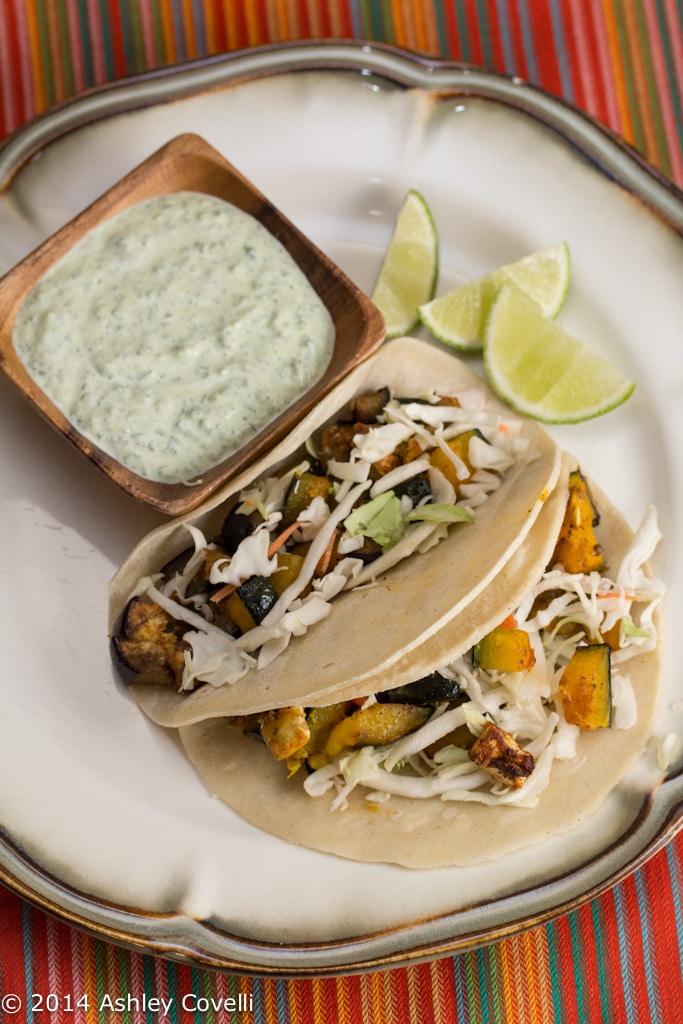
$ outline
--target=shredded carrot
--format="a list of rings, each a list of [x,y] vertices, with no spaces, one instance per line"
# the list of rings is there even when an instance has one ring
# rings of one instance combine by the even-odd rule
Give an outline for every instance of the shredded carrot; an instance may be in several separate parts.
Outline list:
[[[272,557],[286,542],[289,538],[296,530],[301,525],[300,521],[296,520],[272,541],[268,549],[268,558]]]
[[[320,576],[324,576],[328,571],[332,558],[338,533],[334,530],[331,535],[325,550],[321,556],[316,566],[315,575]]]
[[[516,620],[513,614],[510,614],[501,622],[499,628],[510,629],[516,629],[517,625]]]
[[[633,594],[623,593],[621,591],[613,590],[597,594],[597,599],[614,598],[623,598],[629,601],[637,601],[637,596]]]
[[[301,525],[299,521],[295,521],[272,541],[268,549],[268,557],[270,558],[284,545],[287,540],[294,532]],[[227,584],[212,595],[211,602],[218,602],[231,595],[242,584]]]
[[[210,598],[212,602],[218,602],[229,596],[238,589],[240,584],[229,583],[213,594]]]
[[[509,434],[510,432],[510,427],[504,422],[499,422],[498,427],[498,428],[501,432],[505,434]]]

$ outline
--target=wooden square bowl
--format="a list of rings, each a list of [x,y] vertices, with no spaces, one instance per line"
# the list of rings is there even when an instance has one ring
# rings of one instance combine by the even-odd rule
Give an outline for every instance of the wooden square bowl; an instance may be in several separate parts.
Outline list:
[[[220,154],[195,134],[179,135],[145,161],[30,254],[0,280],[0,368],[44,418],[119,487],[144,504],[169,515],[178,515],[194,507],[225,481],[265,454],[349,372],[381,344],[384,336],[384,320],[375,306],[337,267]],[[81,432],[66,417],[28,373],[12,344],[13,326],[21,304],[48,269],[93,228],[124,209],[151,198],[180,191],[193,191],[220,197],[256,218],[285,248],[306,277],[332,316],[335,332],[332,357],[323,376],[312,387],[233,454],[184,483],[166,483],[149,480],[128,469]]]

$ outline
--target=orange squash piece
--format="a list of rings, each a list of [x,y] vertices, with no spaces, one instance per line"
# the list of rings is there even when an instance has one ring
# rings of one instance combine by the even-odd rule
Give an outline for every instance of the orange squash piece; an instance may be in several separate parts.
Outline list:
[[[605,643],[578,647],[565,668],[559,683],[559,690],[566,721],[586,730],[609,727],[611,722],[611,673],[610,644]]]
[[[610,646],[611,651],[616,651],[620,649],[621,643],[621,629],[622,621],[620,618],[609,630],[601,632],[602,640]]]
[[[447,442],[448,447],[460,458],[467,468],[468,474],[466,478],[460,479],[457,475],[454,463],[442,449],[437,448],[430,454],[430,461],[433,467],[440,471],[457,491],[460,486],[471,478],[474,470],[469,458],[469,442],[473,436],[477,436],[484,440],[483,436],[480,431],[475,428],[458,435]]]
[[[563,522],[551,564],[560,563],[568,573],[588,573],[594,570],[602,570],[605,565],[602,549],[597,540],[594,529],[599,523],[599,514],[593,501],[587,482],[579,469],[571,473],[569,479],[569,496]]]
[[[307,508],[316,497],[321,497],[327,501],[332,488],[332,481],[327,477],[318,475],[307,470],[294,475],[286,495],[281,524],[284,529],[294,523],[302,512]]]
[[[529,671],[535,664],[535,656],[527,631],[502,625],[493,630],[485,636],[474,646],[474,662],[476,666],[490,671],[509,672]]]
[[[304,561],[304,555],[287,552],[279,552],[277,556],[278,568],[269,578],[275,590],[279,597],[291,583],[296,579],[300,572]]]
[[[241,634],[248,632],[256,626],[256,622],[244,603],[236,589],[228,598],[226,604],[226,609],[235,626],[239,629]]]

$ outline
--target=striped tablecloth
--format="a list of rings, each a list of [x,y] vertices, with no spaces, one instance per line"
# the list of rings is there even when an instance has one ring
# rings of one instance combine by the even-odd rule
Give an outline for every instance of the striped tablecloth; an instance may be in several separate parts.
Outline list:
[[[85,935],[0,888],[0,1021],[239,1021],[337,1024],[473,1021],[585,1022],[604,1021],[683,1021],[683,835],[610,892],[554,922],[481,949],[429,963],[350,977],[313,980],[250,979],[186,966],[129,951]],[[150,69],[269,42],[315,38],[351,38],[384,41],[426,53],[468,61],[524,78],[578,105],[630,142],[654,166],[683,188],[683,6],[676,0],[270,0],[0,0],[0,140],[49,107],[91,86]]]

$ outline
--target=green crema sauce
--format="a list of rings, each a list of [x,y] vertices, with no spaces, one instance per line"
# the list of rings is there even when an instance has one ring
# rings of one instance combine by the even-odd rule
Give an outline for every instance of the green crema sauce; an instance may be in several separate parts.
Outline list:
[[[13,344],[27,371],[80,432],[130,469],[148,479],[168,483],[182,482],[202,473],[240,448],[323,375],[333,352],[334,328],[329,312],[287,251],[257,220],[223,200],[199,193],[181,192],[150,199],[112,217],[83,238],[39,281],[22,305],[13,327]]]

